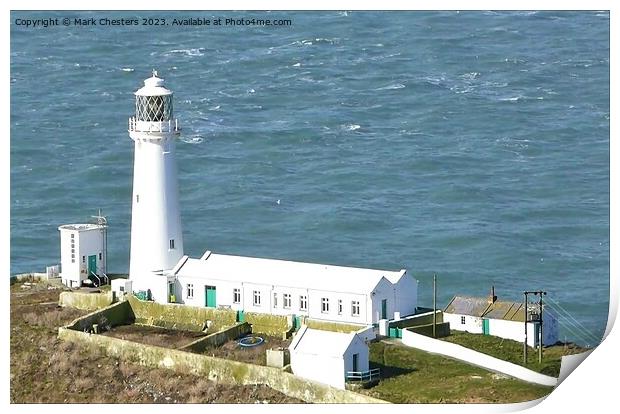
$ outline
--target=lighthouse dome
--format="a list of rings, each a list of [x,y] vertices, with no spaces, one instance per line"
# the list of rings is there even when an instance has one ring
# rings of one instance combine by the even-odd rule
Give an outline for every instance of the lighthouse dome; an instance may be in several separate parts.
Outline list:
[[[164,87],[164,80],[158,76],[157,71],[153,70],[153,76],[144,80],[144,86],[134,93],[138,96],[160,96],[171,95],[173,92]]]

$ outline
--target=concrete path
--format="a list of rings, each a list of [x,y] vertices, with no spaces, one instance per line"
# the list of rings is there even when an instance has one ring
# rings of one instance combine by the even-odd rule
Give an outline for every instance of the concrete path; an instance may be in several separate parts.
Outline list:
[[[503,374],[528,382],[540,385],[549,386],[555,386],[559,383],[557,378],[541,374],[526,368],[459,345],[428,337],[404,330],[403,331],[403,337],[400,341],[403,345],[426,351],[432,353],[446,356],[466,362],[489,370],[495,372]]]

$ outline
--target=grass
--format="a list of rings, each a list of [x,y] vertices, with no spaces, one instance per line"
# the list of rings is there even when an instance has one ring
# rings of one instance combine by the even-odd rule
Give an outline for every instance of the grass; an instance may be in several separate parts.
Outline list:
[[[452,331],[450,336],[441,339],[445,341],[455,343],[495,357],[503,360],[523,366],[523,344],[515,341],[488,335],[474,334],[458,331]],[[538,362],[538,350],[533,348],[528,347],[528,361],[525,367],[537,372],[558,378],[560,370],[561,356],[584,352],[588,350],[572,344],[544,347],[542,364]]]
[[[549,394],[553,388],[531,384],[501,375],[452,359],[428,353],[396,343],[388,343],[381,341],[370,344],[370,352],[371,368],[377,367],[381,369],[382,378],[379,384],[362,392],[369,395],[395,403],[505,403],[527,401],[540,398]]]
[[[48,285],[39,283],[27,289],[21,288],[21,282],[11,286],[10,385],[10,403],[251,403],[260,402],[283,403],[300,402],[262,385],[231,386],[209,381],[205,378],[171,370],[149,368],[104,355],[100,351],[83,348],[71,343],[59,341],[57,337],[57,328],[89,312],[66,308],[57,308],[60,289],[48,290]]]

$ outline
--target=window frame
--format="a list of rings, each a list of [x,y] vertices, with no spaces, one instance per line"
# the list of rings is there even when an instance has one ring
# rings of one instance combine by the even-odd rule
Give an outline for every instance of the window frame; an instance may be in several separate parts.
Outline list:
[[[299,307],[300,311],[307,311],[308,309],[307,295],[300,295],[299,298]]]
[[[241,302],[241,289],[239,288],[233,288],[233,304],[240,304]]]
[[[186,298],[189,299],[193,299],[194,297],[194,288],[193,283],[190,283],[186,284]]]
[[[253,306],[258,307],[262,306],[261,305],[261,292],[258,290],[254,290],[253,293]]]
[[[321,313],[329,313],[329,298],[323,297],[321,299]]]
[[[351,315],[355,317],[359,317],[360,315],[360,301],[358,300],[356,301],[351,301]]]

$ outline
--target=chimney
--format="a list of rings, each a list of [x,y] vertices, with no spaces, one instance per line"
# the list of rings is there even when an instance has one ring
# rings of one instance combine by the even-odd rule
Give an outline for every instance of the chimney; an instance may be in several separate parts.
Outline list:
[[[495,294],[495,290],[494,286],[492,286],[491,293],[489,299],[489,303],[493,303],[497,300],[497,296]]]

